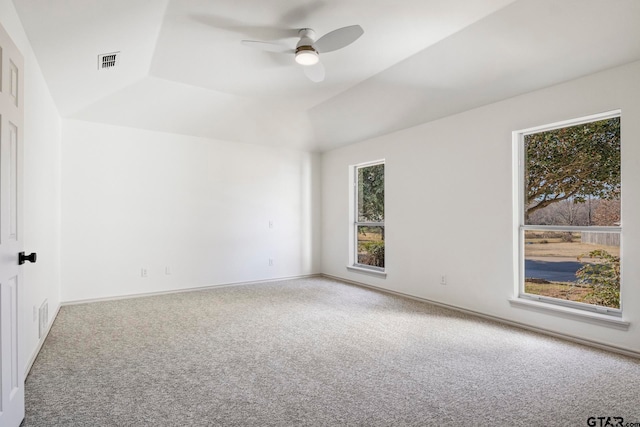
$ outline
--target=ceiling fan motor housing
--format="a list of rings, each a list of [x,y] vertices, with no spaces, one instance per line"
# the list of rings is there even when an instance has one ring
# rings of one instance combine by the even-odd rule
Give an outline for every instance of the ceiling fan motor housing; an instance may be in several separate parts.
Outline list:
[[[313,65],[319,62],[319,56],[317,50],[313,46],[315,36],[315,32],[310,29],[302,29],[299,31],[300,39],[296,46],[295,57],[296,62],[302,65]]]
[[[311,45],[314,43],[315,39],[315,31],[309,28],[303,28],[298,31],[298,34],[300,38],[300,40],[297,45],[297,47],[303,45]]]

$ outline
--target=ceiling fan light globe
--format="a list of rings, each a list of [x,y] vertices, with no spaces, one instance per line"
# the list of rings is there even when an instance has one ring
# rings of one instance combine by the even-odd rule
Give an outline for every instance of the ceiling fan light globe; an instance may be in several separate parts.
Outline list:
[[[319,61],[319,57],[316,51],[310,50],[301,50],[297,52],[296,51],[295,60],[298,64],[305,66],[316,65]]]

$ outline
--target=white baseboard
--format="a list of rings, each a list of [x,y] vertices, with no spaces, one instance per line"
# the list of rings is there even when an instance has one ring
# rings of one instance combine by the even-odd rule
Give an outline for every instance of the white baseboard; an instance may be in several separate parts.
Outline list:
[[[39,340],[38,344],[35,349],[28,361],[25,367],[24,377],[25,381],[45,341],[48,336],[61,308],[61,304],[58,304],[55,310],[55,312],[50,321],[44,334]]]
[[[180,289],[152,292],[115,296],[88,299],[65,301],[61,303],[61,306],[73,305],[97,302],[112,301],[117,300],[155,296],[177,293],[201,291],[211,289],[233,286],[239,286],[275,282],[289,280],[317,277],[321,277],[321,273],[314,273],[316,274],[302,275],[268,279],[252,281],[227,283]]]
[[[571,335],[533,326],[526,324],[479,312],[444,303],[423,298],[404,293],[343,278],[326,274],[320,274],[320,276],[334,280],[380,291],[386,293],[396,295],[446,308],[467,314],[494,321],[511,326],[551,336],[587,346],[596,348],[640,359],[640,352],[634,350],[590,340]]]

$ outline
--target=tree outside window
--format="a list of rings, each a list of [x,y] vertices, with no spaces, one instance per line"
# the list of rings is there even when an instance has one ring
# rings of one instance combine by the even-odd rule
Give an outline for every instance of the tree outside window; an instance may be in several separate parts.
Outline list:
[[[354,226],[355,238],[355,264],[361,266],[383,270],[385,266],[385,238],[384,215],[384,163],[355,166],[356,218]]]
[[[526,295],[570,303],[583,304],[616,310],[620,309],[620,283],[621,183],[620,116],[611,114],[597,119],[576,121],[565,126],[557,126],[520,133],[523,191],[520,228],[524,269],[522,292]]]

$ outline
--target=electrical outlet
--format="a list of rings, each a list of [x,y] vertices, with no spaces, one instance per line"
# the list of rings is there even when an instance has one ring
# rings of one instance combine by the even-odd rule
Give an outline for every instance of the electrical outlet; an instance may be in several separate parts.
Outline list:
[[[274,264],[274,260],[271,258],[269,258],[268,263],[269,266],[273,266]]]
[[[447,275],[442,274],[440,277],[440,284],[443,285],[447,285],[446,276]]]
[[[271,229],[272,229],[274,225],[273,220],[269,220],[268,223],[268,228]]]
[[[148,272],[147,268],[143,267],[141,269],[141,277],[146,277],[148,276]]]
[[[165,269],[165,275],[171,275],[172,273],[171,268],[168,266],[166,266]]]

